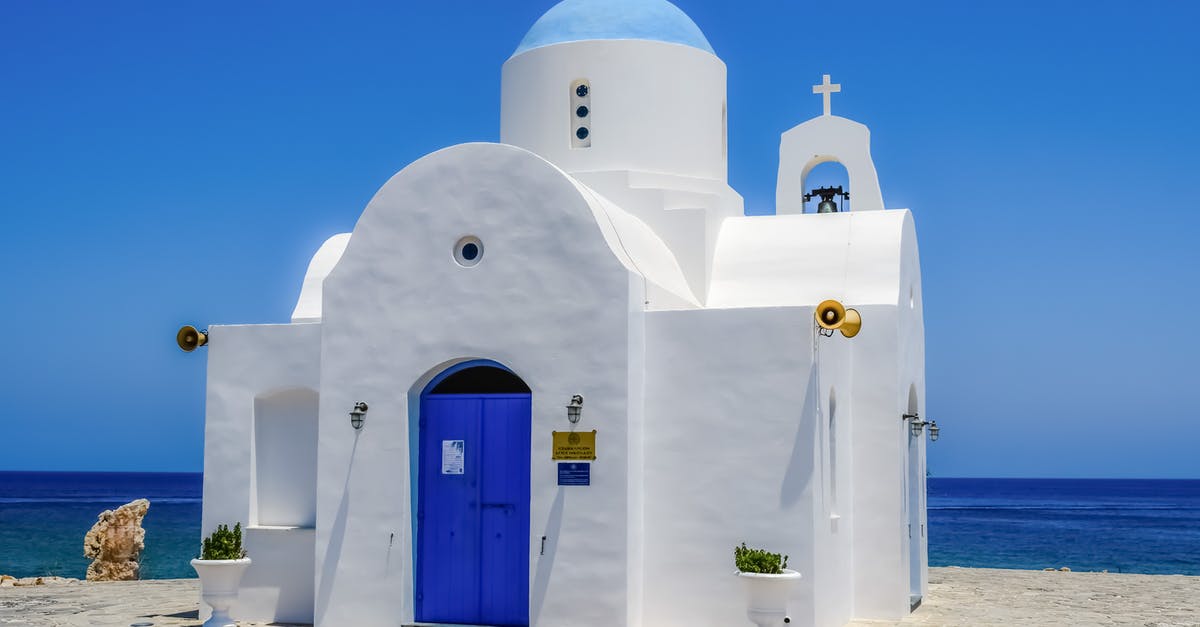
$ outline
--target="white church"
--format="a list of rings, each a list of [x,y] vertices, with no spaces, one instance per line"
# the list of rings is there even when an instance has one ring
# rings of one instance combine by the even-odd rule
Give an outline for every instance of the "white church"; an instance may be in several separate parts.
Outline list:
[[[870,153],[868,127],[832,114],[830,77],[814,88],[813,109],[825,112],[781,134],[775,215],[746,217],[741,196],[727,182],[726,67],[694,22],[667,0],[564,0],[542,15],[503,65],[500,142],[455,145],[430,154],[399,171],[377,191],[351,233],[333,234],[312,256],[290,323],[212,326],[200,339],[208,353],[202,530],[242,522],[251,564],[242,582],[234,618],[340,627],[446,625],[643,627],[750,625],[732,550],[741,543],[789,555],[789,567],[801,573],[787,607],[791,626],[834,626],[856,619],[899,619],[927,593],[925,450],[924,341],[920,266],[913,217],[907,209],[886,208]],[[850,189],[806,213],[807,176],[826,161],[844,165]],[[829,299],[857,312],[862,327],[854,335],[851,311],[839,333],[817,325],[817,305]]]

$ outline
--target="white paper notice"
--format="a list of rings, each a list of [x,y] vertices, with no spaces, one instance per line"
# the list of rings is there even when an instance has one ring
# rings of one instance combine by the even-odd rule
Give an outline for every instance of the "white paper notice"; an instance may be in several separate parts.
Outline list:
[[[464,474],[464,470],[465,444],[464,440],[442,440],[442,474],[451,475],[460,475]]]

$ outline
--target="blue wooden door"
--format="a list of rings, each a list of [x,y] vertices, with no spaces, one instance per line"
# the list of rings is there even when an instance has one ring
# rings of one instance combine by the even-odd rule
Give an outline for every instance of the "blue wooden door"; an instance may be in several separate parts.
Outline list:
[[[529,394],[428,394],[422,397],[420,432],[417,569],[415,603],[416,619],[421,622],[514,626],[528,625],[530,416],[531,402]]]

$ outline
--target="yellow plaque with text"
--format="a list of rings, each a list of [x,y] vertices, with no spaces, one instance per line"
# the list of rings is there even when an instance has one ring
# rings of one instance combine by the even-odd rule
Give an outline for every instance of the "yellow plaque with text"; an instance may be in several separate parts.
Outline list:
[[[590,461],[596,459],[596,430],[589,432],[562,432],[552,431],[552,460]]]

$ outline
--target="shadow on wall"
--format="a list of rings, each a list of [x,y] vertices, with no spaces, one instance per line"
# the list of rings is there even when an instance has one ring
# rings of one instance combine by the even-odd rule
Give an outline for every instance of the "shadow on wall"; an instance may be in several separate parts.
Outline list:
[[[782,482],[780,494],[780,504],[784,509],[800,503],[811,482],[814,470],[815,435],[817,431],[817,418],[819,399],[819,389],[817,379],[818,367],[814,366],[811,370],[806,389],[800,419],[788,465]]]
[[[340,503],[331,527],[326,551],[322,565],[321,581],[316,597],[315,609],[322,614],[315,617],[318,624],[324,622],[324,613],[328,608],[328,604],[336,574],[345,536],[349,501],[349,484],[353,468],[360,431],[355,430],[355,438],[350,455]]]
[[[537,624],[544,602],[556,554],[558,538],[561,529],[564,503],[564,489],[560,487],[550,510],[545,527],[545,552],[539,557],[531,595],[537,604],[531,608],[531,624]]]
[[[818,463],[823,463],[824,451],[818,451],[816,446],[819,429],[820,385],[818,375],[819,365],[814,363],[806,386],[804,399],[801,404],[802,409],[790,459],[782,483],[780,494],[780,504],[783,509],[799,505],[809,508],[810,513],[816,505],[812,492],[814,474]],[[806,608],[809,612],[814,606],[814,590],[812,574],[815,563],[815,552],[813,547],[809,546],[791,553],[790,567],[803,573],[805,577],[799,586],[795,586],[789,604],[794,613],[798,608]],[[799,620],[799,624],[811,624],[813,618],[792,614],[793,621]]]

